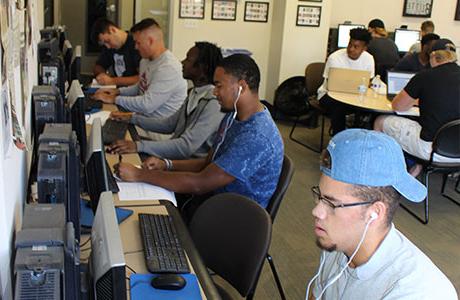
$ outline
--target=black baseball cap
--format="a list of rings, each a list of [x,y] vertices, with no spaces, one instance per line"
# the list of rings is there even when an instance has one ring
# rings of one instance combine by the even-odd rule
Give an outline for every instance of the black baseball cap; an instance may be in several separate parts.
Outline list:
[[[370,21],[368,25],[368,28],[383,28],[383,29],[385,28],[384,23],[381,19],[374,19]]]
[[[442,39],[436,40],[434,44],[432,46],[431,51],[442,50],[451,51],[455,52],[456,50],[454,43],[451,40],[443,38]]]

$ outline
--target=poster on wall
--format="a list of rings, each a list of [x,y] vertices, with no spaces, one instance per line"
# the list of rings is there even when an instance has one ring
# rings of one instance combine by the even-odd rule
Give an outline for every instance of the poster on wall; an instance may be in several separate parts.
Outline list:
[[[403,16],[414,17],[422,17],[424,18],[431,17],[432,6],[433,0],[404,0]]]
[[[299,26],[303,26],[318,27],[320,26],[321,14],[321,8],[320,6],[316,6],[298,5],[297,12],[296,25]]]
[[[179,18],[201,19],[204,19],[205,4],[205,0],[180,0],[179,14]]]
[[[1,141],[3,150],[1,154],[2,155],[1,159],[7,158],[12,142],[12,136],[11,113],[10,106],[9,93],[8,82],[5,70],[6,70],[6,59],[4,49],[0,44],[1,73],[0,74],[1,79],[0,94],[0,103],[1,109],[0,114],[1,130],[0,128],[1,136]]]
[[[232,21],[236,20],[237,3],[236,0],[213,0],[212,5],[212,14],[211,19],[214,20],[223,20]]]
[[[259,2],[245,1],[245,6],[244,21],[249,22],[268,22],[269,4],[269,2]]]
[[[457,3],[455,15],[454,19],[458,21],[460,21],[460,0],[457,0]]]

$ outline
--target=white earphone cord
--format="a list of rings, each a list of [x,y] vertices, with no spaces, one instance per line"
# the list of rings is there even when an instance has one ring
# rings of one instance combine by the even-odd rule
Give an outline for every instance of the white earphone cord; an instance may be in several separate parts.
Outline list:
[[[364,240],[368,230],[370,223],[374,221],[375,217],[372,216],[370,220],[366,223],[366,226],[361,238],[356,248],[350,257],[347,263],[343,269],[329,282],[328,282],[322,290],[320,294],[316,299],[321,299],[322,296],[328,287],[332,285],[335,281],[337,281],[349,265],[361,246]],[[321,260],[319,268],[317,273],[310,281],[307,288],[306,299],[307,300],[308,300],[309,292],[310,287],[314,280],[319,277],[322,268],[324,263],[323,258],[323,256],[321,256]]]

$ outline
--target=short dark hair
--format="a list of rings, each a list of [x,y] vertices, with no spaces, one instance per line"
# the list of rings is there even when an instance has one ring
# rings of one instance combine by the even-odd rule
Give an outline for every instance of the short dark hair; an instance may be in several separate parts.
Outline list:
[[[118,27],[111,21],[107,19],[103,18],[99,18],[94,22],[92,27],[90,36],[91,40],[98,44],[99,40],[99,34],[103,34],[108,32],[110,26]]]
[[[226,73],[230,74],[235,77],[239,80],[245,80],[249,87],[251,91],[256,92],[258,91],[260,82],[260,72],[259,68],[254,60],[250,56],[243,54],[234,54],[223,59],[217,66],[223,68]]]
[[[350,31],[350,39],[362,41],[367,45],[370,41],[372,39],[371,35],[366,29],[362,28],[355,28],[351,30]]]
[[[428,21],[424,21],[421,25],[421,30],[427,32],[425,31],[429,31],[428,30],[433,32],[435,28],[435,27],[434,23],[430,20],[426,20]]]
[[[152,18],[145,18],[131,27],[130,31],[131,33],[140,32],[147,29],[151,27],[156,27],[161,29],[160,25]]]
[[[378,187],[359,185],[353,185],[353,189],[352,192],[353,196],[361,199],[364,201],[374,202],[381,201],[385,204],[387,208],[386,223],[387,227],[391,225],[395,212],[403,196],[391,186]]]
[[[440,39],[440,36],[436,34],[432,33],[427,33],[429,34],[424,35],[421,40],[421,45],[423,46],[427,44],[431,41],[438,40]]]
[[[213,78],[215,70],[218,64],[222,61],[223,57],[222,56],[221,49],[214,44],[207,42],[196,42],[195,47],[199,50],[199,54],[197,59],[195,63],[196,66],[201,66],[208,83],[213,83]]]

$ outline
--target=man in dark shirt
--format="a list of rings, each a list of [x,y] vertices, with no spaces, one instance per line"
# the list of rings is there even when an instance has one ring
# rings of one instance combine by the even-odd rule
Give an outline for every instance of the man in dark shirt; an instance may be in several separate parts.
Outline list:
[[[394,41],[388,38],[388,34],[385,28],[383,21],[379,19],[374,19],[369,22],[368,26],[368,30],[372,37],[372,39],[369,44],[367,50],[374,58],[375,64],[375,74],[381,76],[384,80],[386,77],[386,70],[391,68],[399,61],[399,56],[398,49]]]
[[[415,53],[409,53],[402,58],[395,66],[392,70],[399,71],[403,71],[416,73],[424,69],[430,68],[429,62],[430,58],[431,48],[434,42],[440,38],[437,34],[430,33],[425,35],[424,35],[421,41],[422,48],[421,52]]]
[[[93,72],[98,83],[102,85],[109,85],[126,86],[134,84],[138,82],[139,64],[141,57],[136,49],[132,35],[127,32],[120,29],[111,21],[104,19],[99,19],[93,24],[91,36],[93,40],[104,46],[96,62]]]
[[[418,103],[420,110],[420,117],[418,121],[396,116],[379,116],[375,122],[374,129],[385,133],[393,137],[407,153],[429,161],[432,150],[432,142],[436,133],[440,127],[453,120],[460,119],[460,67],[455,63],[457,58],[455,45],[449,39],[439,39],[433,44],[430,59],[431,69],[423,71],[415,75],[406,86],[393,100],[392,106],[395,111],[406,111]],[[435,155],[433,160],[441,162],[449,162],[453,160],[444,156]],[[421,165],[415,165],[411,172],[415,177],[421,170]]]

